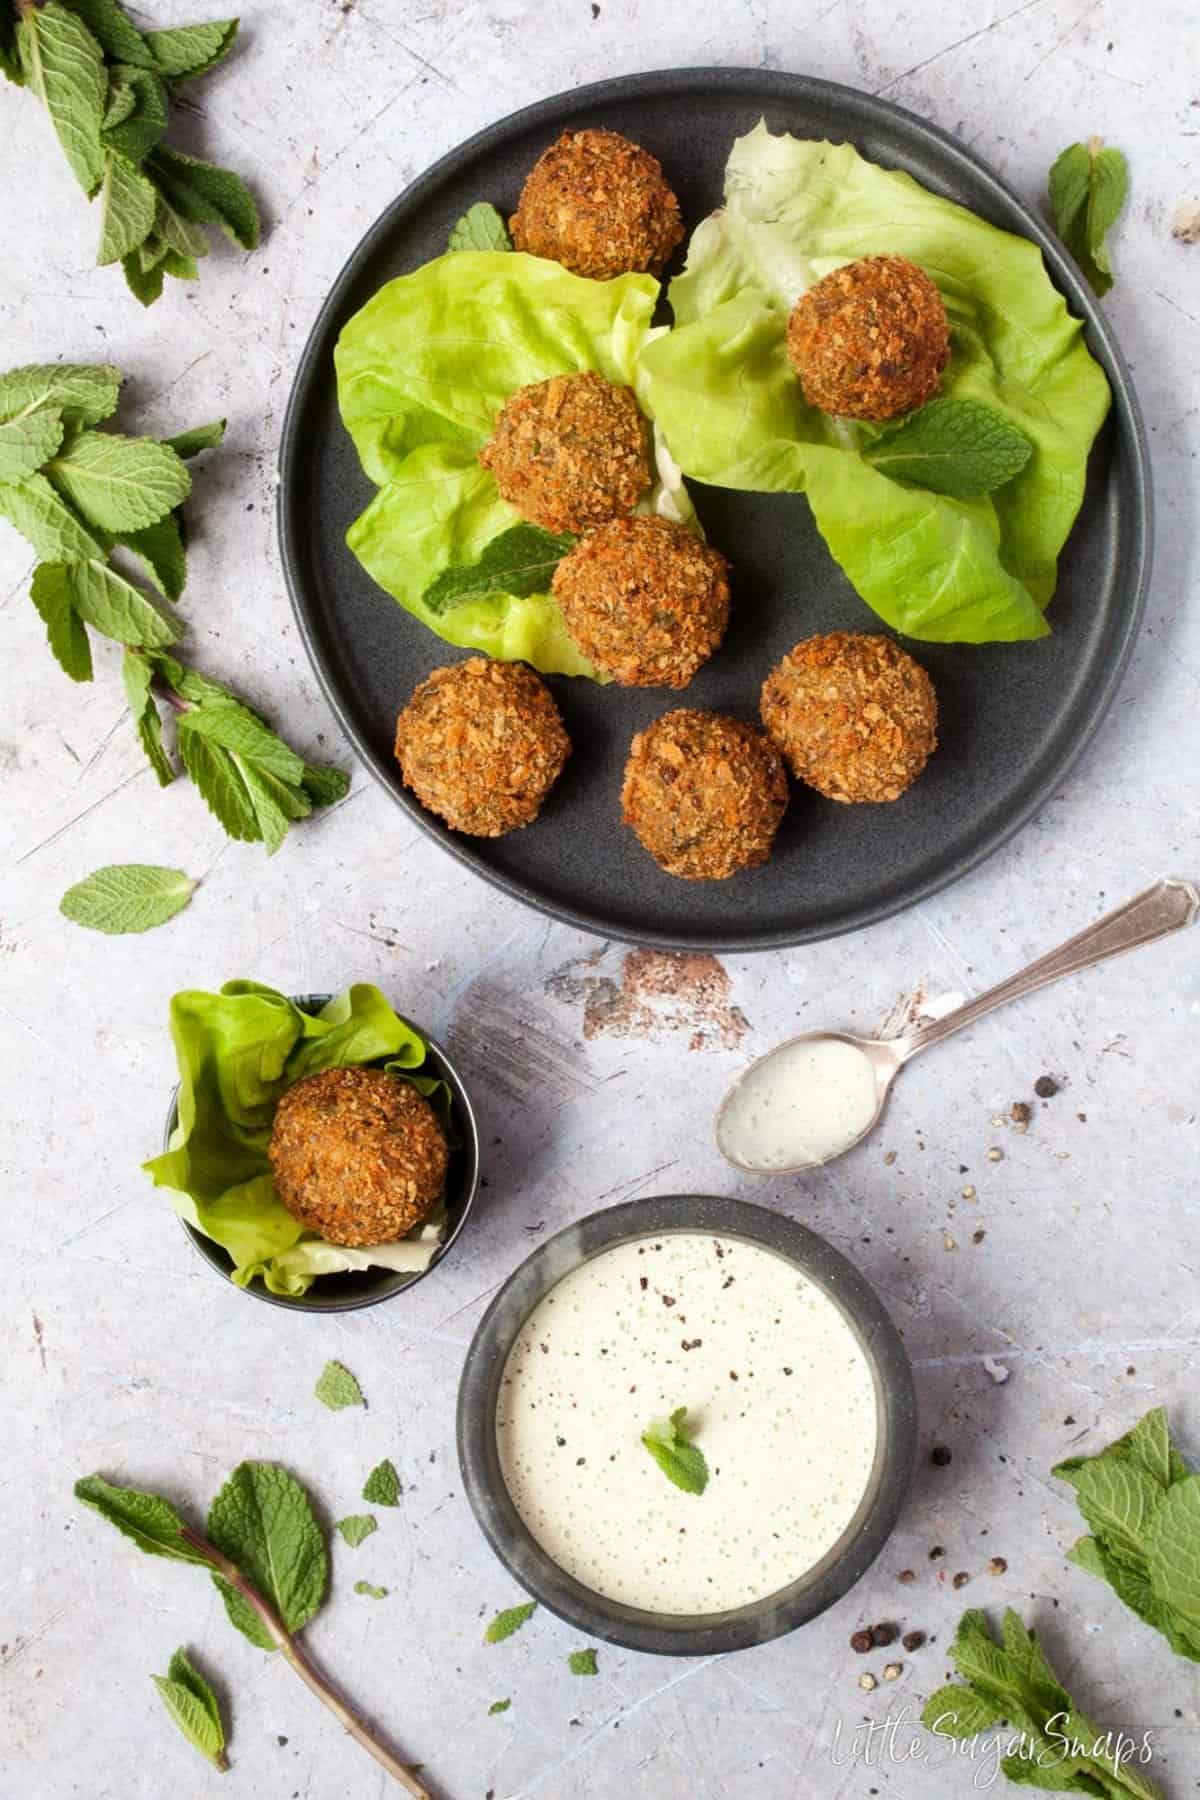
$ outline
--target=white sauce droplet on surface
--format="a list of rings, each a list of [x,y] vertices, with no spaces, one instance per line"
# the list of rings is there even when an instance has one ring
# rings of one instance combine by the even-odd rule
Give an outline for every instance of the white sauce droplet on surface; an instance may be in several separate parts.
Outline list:
[[[718,1131],[720,1147],[734,1162],[753,1169],[774,1170],[826,1162],[851,1147],[870,1125],[878,1108],[876,1072],[867,1054],[852,1044],[832,1037],[788,1043],[751,1068],[730,1095],[719,1120]]]
[[[604,1596],[651,1611],[697,1616],[760,1601],[811,1570],[844,1537],[868,1488],[879,1430],[874,1379],[864,1352],[840,1309],[789,1260],[746,1240],[686,1232],[635,1239],[599,1254],[565,1277],[535,1308],[513,1344],[502,1378],[495,1425],[501,1471],[519,1515],[544,1552],[579,1581]],[[709,1485],[698,1497],[675,1488],[641,1444],[642,1430],[682,1405],[709,1466]]]

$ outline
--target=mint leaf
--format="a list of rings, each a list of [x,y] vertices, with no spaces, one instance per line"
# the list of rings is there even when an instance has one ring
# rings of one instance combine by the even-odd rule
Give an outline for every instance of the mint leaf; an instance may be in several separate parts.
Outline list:
[[[173,436],[162,441],[182,459],[188,460],[205,450],[220,446],[225,434],[226,420],[220,419]]]
[[[970,1738],[1001,1722],[1005,1715],[999,1702],[961,1685],[951,1684],[939,1690],[926,1702],[921,1715],[922,1723],[935,1734],[955,1738]]]
[[[329,1572],[325,1542],[304,1488],[279,1465],[247,1461],[235,1469],[213,1501],[208,1517],[207,1536],[275,1609],[289,1633],[299,1631],[318,1610],[324,1597]]]
[[[74,559],[104,556],[104,546],[80,521],[70,507],[56,492],[44,475],[38,473],[17,484],[0,484],[0,517],[7,519],[26,539],[39,557],[52,562],[66,562]]]
[[[362,1490],[362,1498],[369,1503],[391,1507],[398,1506],[400,1502],[401,1486],[397,1471],[390,1460],[385,1459],[375,1467],[367,1477]]]
[[[164,145],[153,151],[147,163],[147,172],[152,175],[169,206],[183,219],[197,225],[210,224],[218,227],[236,244],[246,250],[253,250],[259,242],[260,222],[256,204],[246,185],[233,173],[171,149]]]
[[[549,591],[552,576],[559,563],[578,540],[571,534],[554,535],[533,524],[521,523],[506,530],[488,544],[474,564],[446,569],[425,589],[421,603],[438,615],[456,606],[494,594],[506,594],[521,597]]]
[[[262,838],[258,819],[233,760],[228,753],[187,729],[192,714],[185,714],[179,724],[178,745],[184,768],[211,812],[228,835],[238,841],[257,842]]]
[[[359,1580],[354,1583],[354,1592],[378,1600],[387,1597],[389,1590],[382,1586],[375,1586],[364,1580]]]
[[[101,133],[102,144],[111,152],[117,152],[134,164],[140,164],[161,139],[167,127],[169,111],[168,92],[163,80],[151,69],[126,66],[112,70],[109,102]],[[127,248],[135,248],[153,227],[158,193],[148,180],[145,185],[152,203],[141,237],[133,237]],[[114,256],[100,256],[100,263],[116,260]],[[119,91],[119,105],[115,105]]]
[[[360,1385],[352,1373],[339,1362],[330,1360],[325,1366],[314,1388],[315,1396],[330,1410],[340,1410],[352,1406],[366,1404]]]
[[[513,247],[511,237],[502,215],[491,203],[481,202],[472,205],[456,222],[448,235],[447,251],[511,251]]]
[[[87,560],[70,561],[63,566],[73,606],[83,620],[102,634],[124,644],[139,647],[164,647],[178,640],[180,629],[165,607],[105,563],[93,557]]]
[[[1002,415],[975,401],[942,398],[929,402],[863,450],[864,460],[888,477],[959,499],[977,498],[1007,483],[1024,467],[1034,448],[1029,438]]]
[[[709,1479],[708,1467],[702,1452],[692,1443],[687,1424],[687,1407],[675,1409],[668,1420],[656,1420],[643,1432],[641,1440],[667,1478],[684,1491],[696,1495],[702,1494]]]
[[[484,1643],[495,1644],[503,1641],[512,1635],[524,1625],[536,1610],[537,1602],[527,1602],[501,1611],[492,1620],[488,1626],[484,1635]]]
[[[1094,1459],[1070,1476],[1081,1512],[1095,1535],[1124,1557],[1136,1559],[1143,1555],[1152,1519],[1163,1498],[1163,1491],[1140,1467],[1119,1457],[1109,1455]]]
[[[63,435],[62,413],[56,408],[44,407],[0,422],[0,483],[19,482],[36,472],[59,448]]]
[[[183,1539],[184,1520],[175,1508],[161,1496],[136,1490],[116,1487],[97,1474],[75,1482],[75,1497],[99,1513],[146,1553],[207,1566],[207,1559]]]
[[[226,1738],[216,1695],[180,1648],[172,1656],[167,1677],[151,1676],[168,1712],[187,1740],[219,1770],[224,1771],[230,1766],[224,1753]]]
[[[49,4],[24,11],[17,33],[18,48],[26,84],[44,103],[74,174],[90,199],[101,179],[103,156],[99,134],[108,90],[101,48],[83,22],[54,0]]]
[[[1195,1636],[1200,1643],[1200,1475],[1193,1474],[1173,1484],[1158,1506],[1148,1543],[1148,1560],[1151,1585],[1155,1596],[1189,1637]]]
[[[66,891],[60,902],[60,912],[74,923],[109,935],[138,934],[168,921],[187,905],[197,884],[181,871],[150,865],[133,864],[104,866]]]
[[[348,1516],[336,1522],[336,1528],[350,1548],[357,1548],[378,1529],[378,1522],[372,1514]]]
[[[329,805],[343,799],[350,790],[350,777],[343,771],[337,768],[306,764],[301,779],[302,786],[315,806]]]
[[[594,1676],[598,1673],[596,1648],[589,1647],[569,1653],[567,1661],[571,1673],[578,1676]]]
[[[121,382],[120,372],[112,365],[34,364],[15,368],[0,376],[0,418],[8,419],[28,411],[47,406],[58,408],[73,425],[91,425],[108,417],[116,410]]]
[[[155,64],[142,36],[131,23],[116,0],[60,0],[63,7],[83,22],[111,62],[152,68]]]
[[[126,650],[122,663],[122,678],[136,732],[160,786],[168,786],[175,778],[175,771],[163,747],[161,721],[152,688],[154,670],[148,659],[136,651]]]
[[[1157,1629],[1164,1629],[1166,1613],[1154,1597],[1147,1566],[1143,1564],[1137,1567],[1112,1555],[1093,1537],[1085,1537],[1079,1540],[1067,1551],[1067,1560],[1108,1583],[1121,1601],[1147,1623]]]
[[[502,1714],[510,1708],[511,1704],[511,1698],[506,1698],[492,1702],[488,1709],[488,1715],[491,1716]]]
[[[1085,143],[1075,143],[1063,151],[1052,166],[1048,179],[1049,197],[1055,228],[1095,292],[1102,296],[1112,288],[1113,274],[1106,239],[1124,206],[1128,188],[1128,167],[1123,153],[1114,148],[1103,148],[1102,140],[1094,136]]]
[[[169,513],[163,518],[137,531],[124,531],[116,534],[117,542],[136,556],[165,597],[172,601],[178,601],[186,584],[187,566],[186,555],[177,514]]]
[[[187,716],[188,728],[286,782],[298,785],[304,773],[304,761],[245,706],[229,697],[222,702],[213,701]]]
[[[90,681],[94,676],[89,636],[74,606],[72,591],[65,564],[43,564],[36,566],[31,585],[31,598],[45,625],[50,648],[65,673],[75,682]]]
[[[144,41],[159,71],[174,82],[197,78],[223,61],[232,48],[237,34],[239,21],[235,18],[192,26],[151,31],[144,34]]]
[[[184,501],[191,490],[191,477],[184,463],[169,446],[149,438],[134,438],[111,432],[84,431],[48,465],[48,474],[87,521],[107,531],[136,530],[154,523]]]
[[[110,148],[105,158],[104,173],[100,191],[101,215],[101,234],[97,261],[101,266],[120,261],[144,241],[154,224],[157,206],[157,197],[154,187],[123,155]]]
[[[121,264],[127,285],[134,296],[143,306],[151,306],[161,295],[163,290],[165,270],[161,259],[148,269],[143,268],[136,252],[123,258]]]
[[[1131,1456],[1148,1476],[1164,1488],[1169,1487],[1175,1478],[1166,1408],[1161,1406],[1153,1409],[1142,1418],[1124,1441]]]

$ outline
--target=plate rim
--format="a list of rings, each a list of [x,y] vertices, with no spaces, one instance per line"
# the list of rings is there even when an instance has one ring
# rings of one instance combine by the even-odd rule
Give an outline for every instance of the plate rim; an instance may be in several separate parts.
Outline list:
[[[546,917],[608,940],[681,952],[751,954],[830,940],[898,916],[952,886],[1008,843],[1047,803],[1093,741],[1119,690],[1143,622],[1152,572],[1154,533],[1153,477],[1147,433],[1133,378],[1113,328],[1070,253],[1019,193],[981,157],[946,130],[898,103],[845,84],[793,71],[730,65],[699,65],[631,72],[537,99],[485,126],[444,153],[391,200],[347,256],[311,326],[293,376],[277,451],[275,525],[286,589],[306,656],[328,705],[359,762],[415,824],[470,873]],[[885,129],[900,123],[933,140],[942,154],[1016,210],[1074,316],[1081,318],[1113,392],[1110,413],[1132,465],[1126,480],[1132,515],[1132,593],[1120,639],[1110,647],[1083,724],[1053,765],[995,826],[925,879],[915,878],[904,896],[858,905],[831,924],[688,934],[649,926],[638,930],[584,907],[563,904],[483,861],[470,840],[452,832],[395,783],[392,768],[377,757],[351,719],[317,646],[315,626],[308,617],[292,476],[303,454],[299,420],[322,373],[333,321],[360,273],[402,218],[448,177],[515,132],[539,124],[550,127],[585,107],[652,94],[679,97],[698,86],[754,89],[764,99],[814,97]]]

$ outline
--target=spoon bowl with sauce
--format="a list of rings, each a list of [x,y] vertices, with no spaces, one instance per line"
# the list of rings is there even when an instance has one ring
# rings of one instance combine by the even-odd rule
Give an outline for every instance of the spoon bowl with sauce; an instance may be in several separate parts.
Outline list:
[[[1191,924],[1200,910],[1200,891],[1189,882],[1166,878],[1022,970],[943,1017],[923,1023],[905,1035],[888,1039],[866,1038],[838,1031],[813,1031],[791,1038],[751,1064],[727,1091],[715,1119],[716,1145],[726,1160],[745,1173],[787,1174],[823,1165],[853,1148],[870,1134],[881,1115],[897,1073],[914,1056],[1003,1005],[1063,977]]]

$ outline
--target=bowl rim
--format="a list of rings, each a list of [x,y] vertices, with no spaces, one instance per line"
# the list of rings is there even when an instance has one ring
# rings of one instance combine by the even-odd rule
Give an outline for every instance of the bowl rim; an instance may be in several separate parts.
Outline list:
[[[361,1274],[374,1274],[378,1285],[370,1290],[340,1297],[323,1289],[315,1300],[309,1298],[319,1283],[340,1279],[340,1273],[315,1277],[313,1286],[305,1296],[274,1295],[258,1277],[245,1288],[233,1281],[226,1251],[184,1217],[174,1214],[198,1256],[229,1286],[254,1299],[295,1312],[323,1315],[357,1310],[382,1303],[415,1287],[442,1264],[462,1234],[480,1187],[480,1137],[478,1123],[465,1081],[443,1047],[424,1028],[397,1010],[397,1017],[420,1037],[440,1063],[453,1089],[458,1122],[465,1128],[464,1150],[468,1160],[464,1197],[459,1217],[426,1269],[408,1275],[381,1268]],[[302,1012],[315,1013],[335,997],[331,992],[287,996]],[[163,1147],[167,1150],[178,1119],[179,1082],[171,1091],[164,1131]]]
[[[917,1447],[917,1402],[911,1364],[897,1328],[878,1294],[853,1263],[817,1232],[782,1214],[747,1201],[718,1196],[675,1194],[643,1198],[592,1213],[568,1226],[534,1250],[505,1280],[479,1323],[464,1361],[457,1405],[457,1446],[465,1493],[483,1535],[510,1574],[535,1600],[579,1630],[628,1649],[675,1656],[716,1655],[762,1643],[791,1631],[825,1611],[862,1577],[893,1533],[911,1480]],[[518,1516],[500,1471],[493,1424],[500,1381],[513,1342],[536,1303],[571,1270],[624,1240],[669,1232],[742,1237],[795,1263],[842,1311],[872,1369],[879,1411],[879,1435],[872,1475],[855,1517],[832,1549],[802,1578],[761,1601],[714,1615],[665,1616],[610,1600],[568,1575],[539,1545]]]

